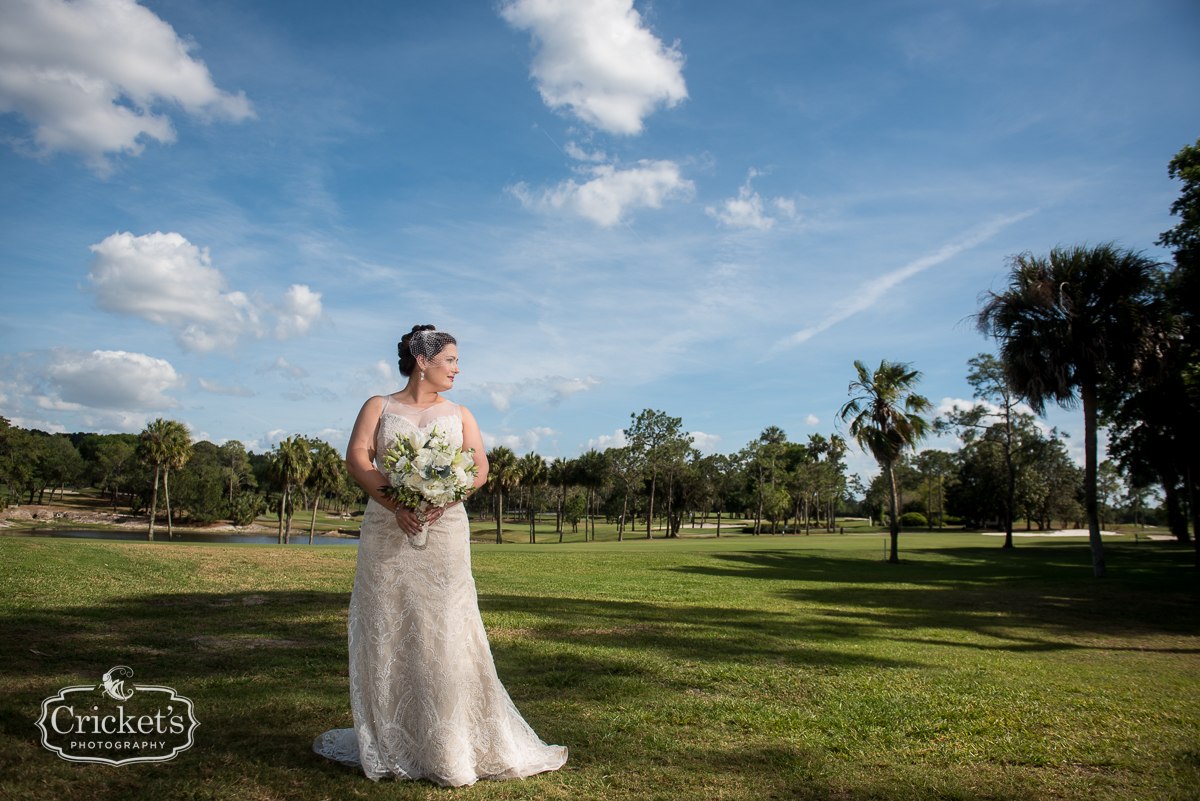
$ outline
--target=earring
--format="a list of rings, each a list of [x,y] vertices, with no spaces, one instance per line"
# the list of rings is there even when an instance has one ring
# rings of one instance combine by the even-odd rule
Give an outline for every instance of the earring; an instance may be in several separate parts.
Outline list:
[[[420,380],[425,380],[425,374],[423,370],[420,375]]]

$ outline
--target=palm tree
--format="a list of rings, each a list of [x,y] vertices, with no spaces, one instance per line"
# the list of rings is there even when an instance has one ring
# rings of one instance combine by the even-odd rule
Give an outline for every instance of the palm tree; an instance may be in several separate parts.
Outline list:
[[[173,538],[169,493],[168,477],[170,469],[179,469],[187,462],[191,455],[191,443],[186,427],[176,421],[157,418],[140,433],[137,451],[138,457],[144,464],[155,466],[155,479],[150,512],[150,521],[148,539],[153,542],[159,478],[162,473],[166,505],[169,538]]]
[[[550,464],[548,468],[548,483],[560,488],[561,492],[557,493],[556,532],[560,535],[560,543],[562,542],[563,532],[563,510],[566,498],[568,484],[572,479],[573,463],[560,457],[556,457]]]
[[[549,476],[549,472],[545,460],[536,453],[532,452],[519,459],[520,482],[528,491],[528,508],[530,527],[530,544],[536,544],[536,533],[535,528],[536,518],[535,489],[547,483]]]
[[[497,498],[496,535],[496,544],[502,544],[503,495],[510,491],[519,485],[521,478],[520,470],[517,458],[509,448],[502,446],[497,446],[487,454],[489,469],[487,481]]]
[[[1094,575],[1103,578],[1105,569],[1097,507],[1097,391],[1102,381],[1148,373],[1160,359],[1167,332],[1153,289],[1160,265],[1141,254],[1107,243],[1096,246],[1055,247],[1047,257],[1024,253],[1011,257],[1008,286],[1002,293],[986,292],[975,319],[978,331],[996,338],[1008,383],[1040,416],[1049,400],[1069,409],[1082,402],[1085,428],[1085,467],[1084,490]]]
[[[588,538],[588,522],[594,510],[596,492],[604,487],[610,479],[610,465],[607,455],[592,448],[577,459],[578,468],[576,478],[577,483],[585,488],[587,495],[587,502],[584,520],[585,528],[585,542]],[[592,518],[591,527],[591,540],[595,539],[595,522]]]
[[[325,492],[339,484],[344,470],[344,461],[332,446],[322,440],[316,439],[311,442],[311,467],[305,483],[313,492],[312,515],[310,522],[309,545],[313,542],[317,504],[319,499]]]
[[[890,527],[891,551],[888,562],[898,563],[898,537],[900,529],[900,500],[894,468],[903,450],[914,446],[928,431],[928,422],[919,415],[932,407],[925,397],[915,394],[912,390],[922,374],[905,363],[893,363],[883,360],[873,374],[862,360],[854,363],[859,378],[849,384],[848,392],[853,397],[841,408],[840,417],[843,422],[850,418],[849,433],[864,450],[869,450],[886,474],[890,485],[891,516]]]
[[[273,479],[284,488],[279,507],[279,544],[290,544],[290,524],[293,513],[291,497],[293,489],[304,483],[312,467],[312,459],[307,440],[299,435],[288,438],[279,443],[271,454],[271,474]]]

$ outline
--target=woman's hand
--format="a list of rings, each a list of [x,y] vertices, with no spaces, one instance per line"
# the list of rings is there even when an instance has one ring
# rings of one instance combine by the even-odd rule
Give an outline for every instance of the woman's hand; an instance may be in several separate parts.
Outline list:
[[[430,525],[437,521],[445,512],[448,506],[432,507],[426,509],[423,515],[408,507],[401,505],[396,508],[395,515],[398,525],[406,534],[413,536],[418,535],[424,525]]]

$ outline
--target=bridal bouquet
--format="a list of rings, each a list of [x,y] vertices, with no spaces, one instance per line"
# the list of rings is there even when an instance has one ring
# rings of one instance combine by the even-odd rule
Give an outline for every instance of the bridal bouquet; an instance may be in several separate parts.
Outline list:
[[[435,426],[427,435],[417,430],[408,434],[398,433],[394,444],[384,454],[383,459],[390,485],[380,488],[385,496],[416,510],[423,523],[424,511],[431,507],[442,506],[462,500],[472,490],[477,468],[471,456],[473,450],[465,452],[451,443],[447,436]],[[419,534],[410,536],[410,545],[421,550],[426,546],[428,532],[424,526]]]

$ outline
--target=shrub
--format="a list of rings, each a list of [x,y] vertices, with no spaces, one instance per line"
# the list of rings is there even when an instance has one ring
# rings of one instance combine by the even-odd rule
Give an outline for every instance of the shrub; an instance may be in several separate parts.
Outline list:
[[[926,517],[922,514],[918,512],[906,512],[901,517],[901,522],[903,527],[927,527],[928,523]]]
[[[236,527],[246,527],[252,524],[257,516],[267,511],[267,501],[262,495],[249,491],[243,491],[235,499],[231,508],[231,520]]]

